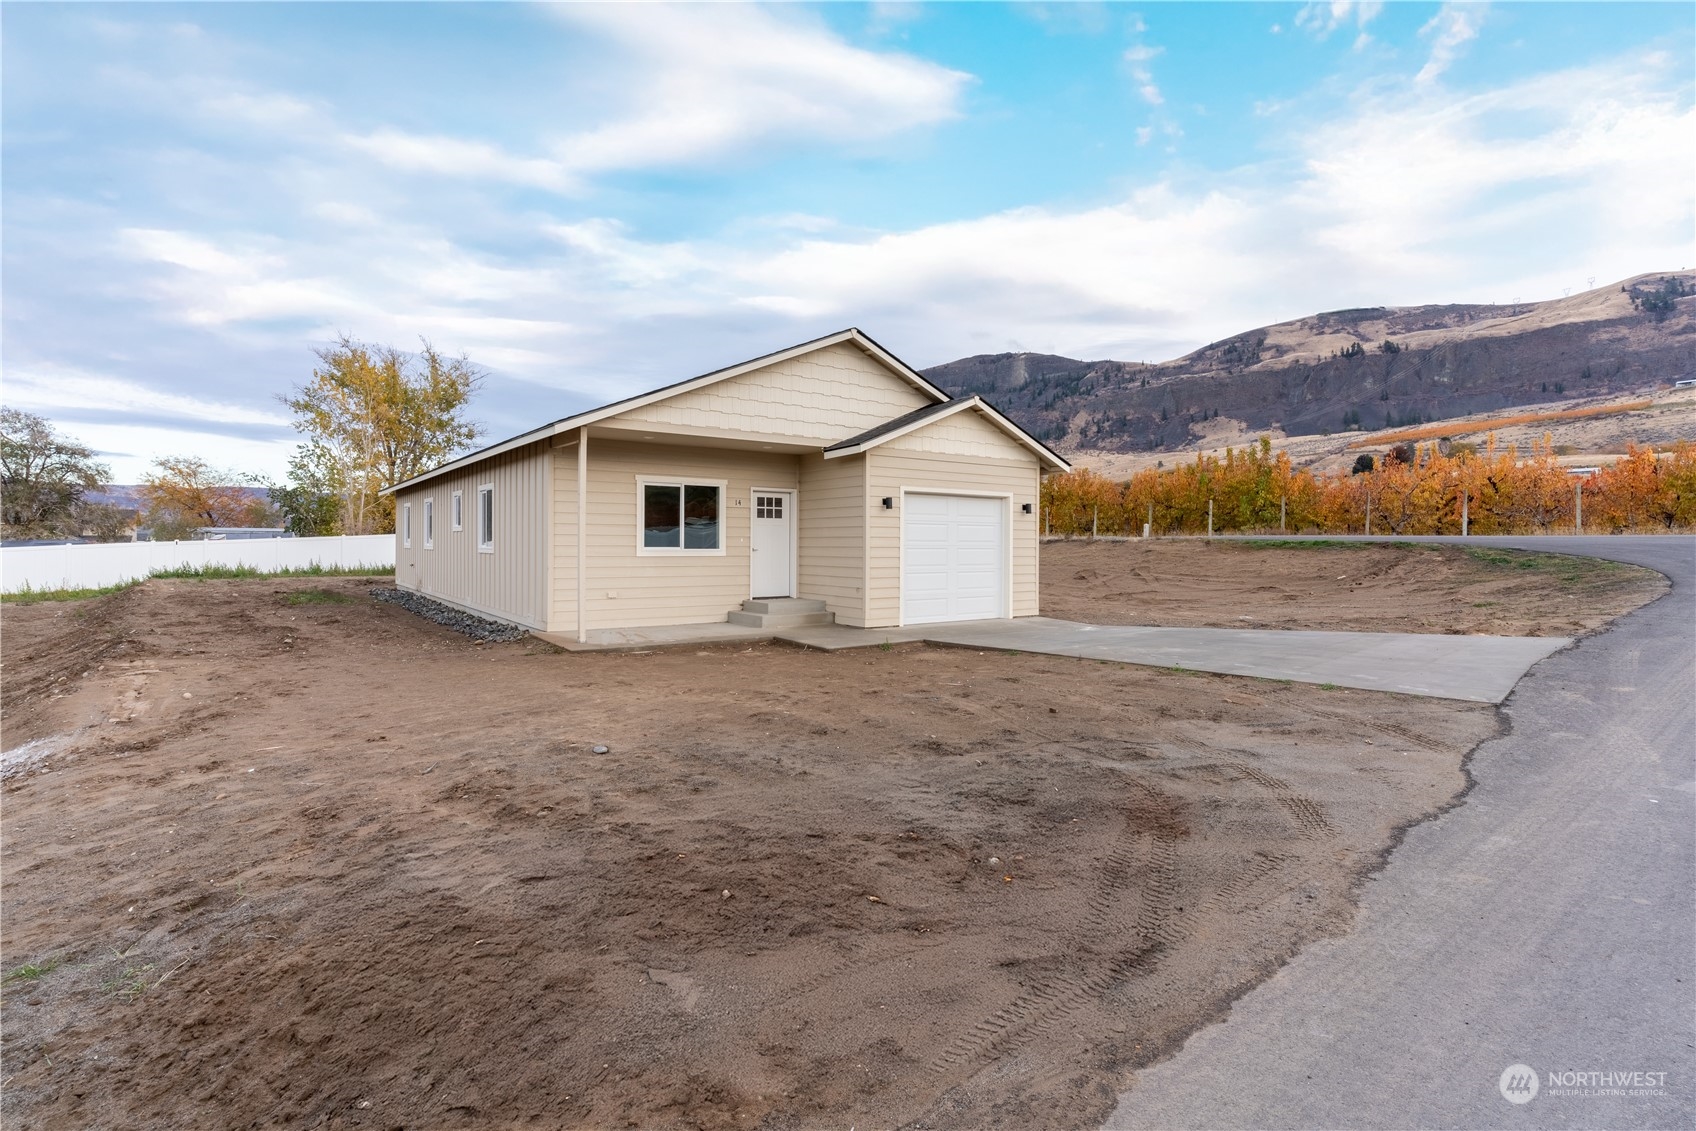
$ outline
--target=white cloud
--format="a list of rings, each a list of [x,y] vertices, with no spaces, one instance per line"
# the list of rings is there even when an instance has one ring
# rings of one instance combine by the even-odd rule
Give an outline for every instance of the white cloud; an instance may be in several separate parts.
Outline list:
[[[219,55],[231,45],[202,43],[173,54],[169,69],[130,64],[109,67],[104,78],[132,98],[165,110],[275,135],[310,149],[343,146],[397,171],[469,181],[489,181],[577,196],[597,173],[707,164],[769,146],[868,144],[960,117],[960,100],[973,77],[910,54],[857,47],[803,12],[735,5],[550,5],[544,13],[575,32],[567,47],[575,53],[572,81],[540,96],[572,90],[568,105],[584,107],[585,122],[565,122],[524,142],[416,131],[383,124],[351,126],[334,109],[285,93],[258,88]],[[155,28],[133,33],[165,50]]]
[[[313,126],[321,120],[320,111],[308,102],[288,95],[274,92],[261,92],[223,88],[204,93],[198,100],[199,108],[209,116],[227,119],[268,130],[279,130]]]
[[[1420,96],[1386,95],[1365,103],[1357,115],[1314,132],[1303,196],[1316,214],[1333,217],[1317,233],[1324,243],[1388,270],[1406,270],[1412,261],[1428,262],[1438,274],[1472,259],[1468,241],[1484,248],[1506,244],[1519,258],[1525,252],[1512,241],[1570,247],[1588,239],[1628,275],[1671,253],[1681,224],[1687,242],[1692,207],[1689,171],[1696,159],[1696,120],[1685,96],[1657,85],[1657,71],[1644,60],[1626,59],[1611,64],[1538,76],[1485,93],[1450,97],[1428,87]],[[1541,122],[1541,129],[1526,131],[1524,122]]]
[[[345,201],[328,200],[312,203],[307,208],[308,214],[333,223],[350,227],[369,227],[381,222],[377,214],[365,205]]]
[[[440,136],[423,136],[390,129],[382,129],[366,134],[343,133],[340,137],[345,144],[370,156],[395,169],[471,179],[486,179],[536,187],[563,193],[578,191],[581,182],[558,160],[515,156],[491,143]]]
[[[1024,208],[902,231],[854,233],[810,216],[738,223],[719,239],[646,240],[616,220],[534,221],[523,253],[474,252],[431,229],[393,222],[314,244],[197,237],[159,230],[131,231],[129,251],[155,265],[147,288],[165,312],[222,335],[246,334],[280,319],[304,319],[320,338],[350,326],[367,338],[405,343],[422,336],[514,375],[600,400],[846,324],[863,324],[920,365],[996,348],[1013,335],[1037,349],[1094,356],[1161,358],[1265,321],[1361,302],[1488,301],[1506,287],[1528,295],[1563,285],[1575,262],[1603,277],[1623,277],[1667,260],[1693,224],[1688,168],[1696,158],[1696,123],[1686,96],[1649,60],[1637,57],[1464,96],[1414,85],[1365,97],[1343,120],[1293,123],[1268,164],[1213,174],[1204,188],[1162,181],[1087,210]],[[1304,171],[1292,184],[1283,169],[1293,161]],[[1146,143],[1163,132],[1153,125],[1135,136]]]
[[[1299,10],[1295,18],[1296,26],[1305,29],[1321,40],[1352,21],[1358,29],[1363,29],[1382,12],[1384,4],[1375,0],[1324,0],[1314,0]],[[1357,48],[1364,35],[1357,37]]]
[[[1125,51],[1123,57],[1129,65],[1131,74],[1138,86],[1138,94],[1151,105],[1161,105],[1165,100],[1153,76],[1149,63],[1162,53],[1164,49],[1137,43]]]
[[[907,54],[870,51],[851,45],[818,22],[798,14],[737,5],[565,5],[550,9],[558,18],[612,42],[617,48],[616,85],[630,99],[626,110],[609,122],[562,138],[551,147],[560,165],[582,174],[621,169],[655,168],[719,159],[764,143],[870,142],[958,117],[958,101],[971,76]]]
[[[1416,82],[1423,84],[1431,82],[1443,73],[1456,59],[1464,45],[1477,37],[1487,11],[1487,5],[1480,3],[1451,3],[1443,4],[1438,12],[1421,30],[1420,34],[1432,40],[1431,55],[1416,77]]]
[[[921,4],[910,0],[874,0],[868,6],[867,32],[875,37],[888,35],[907,25],[922,19],[923,11]]]
[[[1111,6],[1100,0],[1064,0],[1058,3],[1021,2],[1014,5],[1018,11],[1041,26],[1050,34],[1073,34],[1098,35],[1108,30],[1111,25]],[[1141,17],[1132,17],[1139,23]]]
[[[101,411],[181,418],[187,421],[224,424],[289,426],[291,419],[280,413],[171,393],[120,378],[89,373],[53,363],[9,367],[6,382],[7,406],[35,411],[57,412],[96,409]]]
[[[767,144],[852,144],[874,141],[959,116],[958,99],[971,77],[909,55],[858,49],[819,24],[791,15],[732,5],[665,6],[637,5],[562,5],[547,10],[560,20],[614,46],[601,78],[613,100],[626,103],[605,122],[536,143],[541,155],[523,155],[490,141],[441,135],[424,135],[389,127],[366,131],[332,130],[340,142],[395,170],[461,179],[501,182],[571,195],[583,192],[588,177],[605,172],[670,167],[715,161]],[[287,126],[303,121],[310,108],[279,97],[221,94],[207,102],[208,113],[244,114],[256,125]]]

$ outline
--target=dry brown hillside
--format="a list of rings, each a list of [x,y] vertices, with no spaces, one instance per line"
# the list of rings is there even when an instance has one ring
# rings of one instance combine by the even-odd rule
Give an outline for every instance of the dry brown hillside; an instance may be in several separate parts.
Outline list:
[[[1560,299],[1521,304],[1359,308],[1322,313],[1238,334],[1166,363],[1079,361],[1051,355],[1007,354],[969,358],[925,371],[950,393],[983,393],[1042,439],[1070,454],[1177,452],[1209,444],[1220,433],[1316,436],[1349,430],[1389,428],[1578,399],[1591,400],[1666,387],[1696,373],[1696,271],[1650,273]]]

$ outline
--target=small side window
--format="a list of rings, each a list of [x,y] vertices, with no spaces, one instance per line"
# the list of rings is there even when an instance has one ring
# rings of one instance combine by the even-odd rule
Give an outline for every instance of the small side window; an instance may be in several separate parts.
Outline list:
[[[423,545],[425,549],[432,549],[434,538],[433,509],[433,498],[426,498],[423,502]]]
[[[478,547],[481,552],[493,552],[494,544],[494,516],[493,499],[494,489],[492,485],[486,485],[478,488]]]
[[[457,532],[464,530],[463,499],[463,491],[453,491],[451,498],[451,529]]]
[[[402,503],[401,512],[401,530],[403,547],[410,548],[412,543],[411,534],[411,503]]]

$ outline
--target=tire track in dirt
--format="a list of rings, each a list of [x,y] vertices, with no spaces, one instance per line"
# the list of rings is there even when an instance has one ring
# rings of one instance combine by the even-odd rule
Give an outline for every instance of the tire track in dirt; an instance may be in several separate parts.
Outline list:
[[[1352,718],[1342,714],[1309,707],[1307,713],[1352,727],[1364,725],[1383,733],[1398,737],[1434,752],[1443,753],[1453,753],[1453,745],[1431,738],[1409,728],[1393,723],[1367,718]]]
[[[1323,805],[1316,800],[1297,793],[1284,781],[1242,762],[1220,762],[1193,768],[1197,770],[1221,769],[1262,788],[1285,810],[1295,824],[1300,835],[1305,838],[1318,839],[1334,837],[1337,833]]]
[[[1160,821],[1149,831],[1134,828],[1136,807],[1127,811],[1119,843],[1110,853],[1101,870],[1096,891],[1079,926],[1067,932],[1074,952],[1113,928],[1114,911],[1122,905],[1124,890],[1140,878],[1142,883],[1130,929],[1136,940],[1103,968],[1074,981],[1059,974],[1045,976],[991,1016],[979,1022],[943,1050],[928,1067],[938,1075],[977,1062],[994,1052],[1012,1051],[1047,1032],[1065,1016],[1134,975],[1152,967],[1160,951],[1184,933],[1171,927],[1177,884],[1175,874],[1178,834],[1169,821]],[[1130,785],[1141,794],[1147,807],[1168,814],[1176,808],[1174,800],[1145,783],[1133,780]]]
[[[1114,910],[1123,903],[1123,890],[1139,873],[1145,880],[1131,924],[1137,943],[1123,950],[1103,968],[1069,984],[1057,976],[1045,979],[959,1038],[928,1066],[934,1075],[980,1063],[995,1055],[1011,1054],[1045,1034],[1078,1009],[1117,990],[1133,979],[1154,974],[1164,954],[1187,940],[1207,918],[1219,914],[1259,916],[1259,906],[1248,899],[1254,891],[1277,878],[1296,857],[1280,853],[1259,853],[1244,867],[1186,910],[1176,907],[1178,837],[1144,832],[1117,847],[1103,863],[1099,889],[1074,936],[1081,941],[1114,927]],[[1292,794],[1280,780],[1243,766],[1250,772],[1242,777],[1275,792],[1274,800],[1308,801]],[[1148,796],[1170,803],[1161,793],[1142,783],[1133,783]],[[1312,811],[1299,803],[1293,808],[1311,819]],[[1219,768],[1235,769],[1238,764],[1226,763]],[[1324,812],[1315,804],[1320,822]]]
[[[913,955],[942,945],[941,941],[933,943],[910,943],[887,950],[880,950],[865,944],[857,944],[799,981],[781,988],[781,1001],[789,1002],[808,996],[849,973],[862,974],[869,969],[901,961]]]

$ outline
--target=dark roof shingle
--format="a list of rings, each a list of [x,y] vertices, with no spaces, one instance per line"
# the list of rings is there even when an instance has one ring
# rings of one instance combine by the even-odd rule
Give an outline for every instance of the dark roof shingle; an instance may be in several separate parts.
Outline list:
[[[952,399],[925,406],[885,422],[861,433],[825,447],[826,452],[849,448],[864,444],[923,420],[940,412],[958,407],[961,402],[957,399]]]

